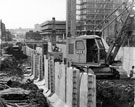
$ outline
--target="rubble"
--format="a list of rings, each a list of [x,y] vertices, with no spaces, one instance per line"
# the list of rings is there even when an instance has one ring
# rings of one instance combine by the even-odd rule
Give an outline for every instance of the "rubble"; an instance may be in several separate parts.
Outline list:
[[[3,91],[2,88],[1,88],[0,93],[0,99],[1,97],[3,102],[4,101],[3,103],[7,105],[10,105],[18,104],[18,105],[17,107],[23,107],[24,106],[19,106],[19,104],[20,103],[22,103],[23,102],[25,106],[26,107],[28,104],[29,106],[27,107],[49,107],[49,104],[46,98],[43,94],[43,90],[38,88],[34,83],[33,85],[33,82],[29,80],[25,83],[21,83],[17,81],[15,81],[9,80],[5,86],[6,88],[3,88]],[[4,86],[4,85],[1,85],[0,87],[5,87]],[[5,107],[9,107],[7,106],[2,106]],[[0,107],[2,107],[1,105]],[[11,107],[13,106],[9,106]]]
[[[4,98],[6,101],[11,100],[20,100],[18,101],[24,100],[22,101],[27,100],[24,102],[28,104],[26,105],[29,105],[29,107],[33,107],[34,104],[35,106],[36,107],[49,107],[49,106],[48,102],[46,98],[43,94],[43,90],[38,88],[34,83],[33,85],[33,82],[29,80],[25,83],[21,83],[17,81],[15,81],[9,80],[7,83],[8,86],[12,88],[5,89],[7,90],[0,91],[1,98]],[[33,106],[30,106],[31,104]]]
[[[49,104],[46,98],[43,94],[43,90],[39,89],[33,82],[33,81],[29,79],[24,83],[20,82],[23,80],[23,75],[24,73],[22,67],[21,69],[21,64],[24,64],[22,63],[18,63],[18,61],[12,56],[7,56],[9,57],[0,58],[0,77],[0,107],[49,107]]]

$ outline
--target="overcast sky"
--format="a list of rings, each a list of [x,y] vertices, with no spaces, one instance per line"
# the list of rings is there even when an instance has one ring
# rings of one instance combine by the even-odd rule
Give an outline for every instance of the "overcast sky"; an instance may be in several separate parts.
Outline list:
[[[34,28],[34,24],[45,22],[45,21],[50,20],[51,20],[53,16],[54,18],[55,16],[56,20],[66,20],[66,0],[0,0],[0,20],[1,18],[4,24],[5,22],[6,28],[10,29],[11,28],[20,28],[18,27],[25,28]]]

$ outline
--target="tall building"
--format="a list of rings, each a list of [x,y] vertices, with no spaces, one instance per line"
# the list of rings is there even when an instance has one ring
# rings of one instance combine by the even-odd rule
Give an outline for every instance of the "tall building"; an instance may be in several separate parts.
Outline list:
[[[119,6],[122,2],[126,1],[128,0],[67,0],[67,14],[66,31],[67,29],[66,34],[68,36],[74,36],[79,35],[84,31],[98,30],[99,31],[103,28],[106,23],[108,23],[111,19],[105,20],[105,19],[109,14]],[[104,20],[106,21],[103,22],[105,23],[99,24]],[[120,12],[122,8],[120,8],[119,10]],[[109,30],[112,31],[112,29]]]

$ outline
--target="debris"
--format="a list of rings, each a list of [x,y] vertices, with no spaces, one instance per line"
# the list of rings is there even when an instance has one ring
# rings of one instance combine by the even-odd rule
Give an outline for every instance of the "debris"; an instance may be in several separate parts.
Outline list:
[[[15,81],[9,80],[7,83],[8,86],[13,88],[9,88],[5,90],[0,91],[0,93],[1,97],[5,99],[7,101],[9,101],[9,99],[11,104],[11,100],[14,100],[12,102],[14,101],[15,104],[15,101],[18,102],[17,100],[27,100],[24,102],[28,103],[26,104],[30,106],[27,107],[49,107],[49,106],[48,102],[46,98],[43,94],[43,90],[38,88],[33,82],[33,81],[29,79],[25,82],[27,83],[21,83],[17,81]]]

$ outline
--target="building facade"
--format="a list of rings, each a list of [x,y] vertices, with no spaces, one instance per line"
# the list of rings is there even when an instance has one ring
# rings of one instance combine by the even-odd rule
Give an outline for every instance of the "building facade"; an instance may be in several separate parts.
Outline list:
[[[85,31],[90,31],[94,30],[99,31],[103,28],[106,23],[108,23],[110,19],[105,20],[105,18],[114,10],[123,2],[128,0],[67,0],[67,15],[66,30],[66,35],[67,37],[79,35]],[[111,27],[111,29],[109,28],[111,32],[113,27]],[[118,11],[121,11],[122,7],[121,9]],[[104,19],[105,21],[103,22]]]
[[[53,20],[49,21],[47,21],[41,24],[40,27],[41,25],[41,29],[40,33],[44,39],[52,40],[57,41],[65,39],[66,35],[66,22],[64,21],[56,21],[54,17]]]

